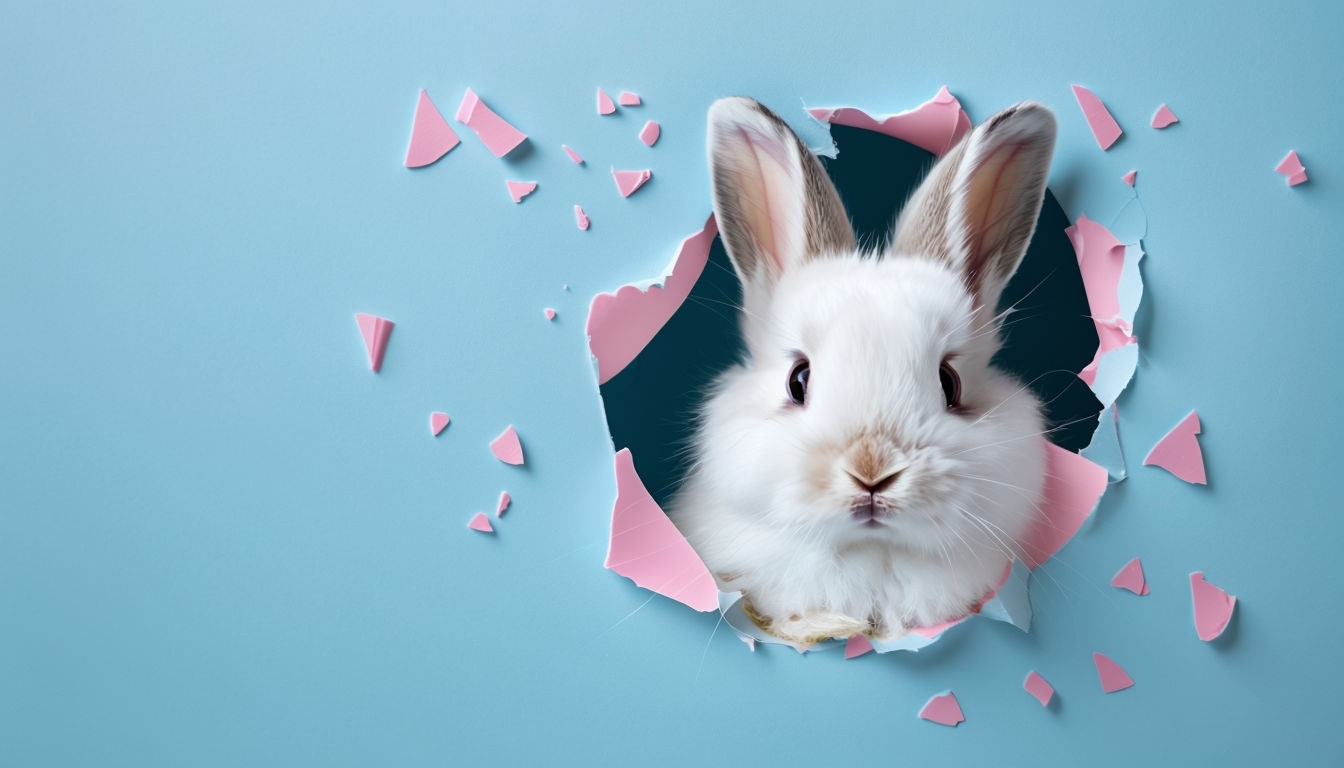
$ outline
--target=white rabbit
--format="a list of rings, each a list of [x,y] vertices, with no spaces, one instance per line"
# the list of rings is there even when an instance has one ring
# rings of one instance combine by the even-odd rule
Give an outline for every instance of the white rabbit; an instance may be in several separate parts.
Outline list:
[[[1052,112],[1029,101],[1007,109],[974,130],[933,167],[898,219],[890,246],[876,253],[858,250],[840,197],[817,159],[779,117],[752,99],[728,97],[708,111],[708,147],[716,218],[743,291],[741,324],[747,359],[719,376],[703,407],[694,446],[694,463],[669,509],[672,518],[726,591],[743,591],[748,615],[766,631],[786,641],[807,643],[859,634],[885,639],[972,612],[1001,581],[1037,511],[1045,472],[1042,407],[1030,388],[989,364],[1000,343],[999,295],[1023,257],[1040,212],[1056,130]]]

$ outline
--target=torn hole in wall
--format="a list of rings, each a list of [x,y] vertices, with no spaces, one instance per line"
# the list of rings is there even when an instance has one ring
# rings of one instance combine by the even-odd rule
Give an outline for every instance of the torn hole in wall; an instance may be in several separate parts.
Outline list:
[[[639,584],[701,611],[717,610],[744,641],[784,642],[756,626],[739,592],[720,592],[714,578],[664,512],[686,475],[687,448],[694,435],[694,415],[707,387],[744,354],[737,314],[742,290],[711,215],[700,230],[688,235],[661,276],[593,298],[586,329],[614,450],[618,487],[607,566]],[[1039,517],[1013,548],[1021,553],[972,614],[871,642],[876,651],[919,650],[975,614],[1011,623],[1026,631],[1030,625],[1030,571],[1047,560],[1076,533],[1093,510],[1109,479],[1123,477],[1123,456],[1110,472],[1077,452],[1097,440],[1098,415],[1110,430],[1099,438],[1115,445],[1113,403],[1134,372],[1133,360],[1123,354],[1137,350],[1132,333],[1133,313],[1139,299],[1138,242],[1123,244],[1103,225],[1083,218],[1072,224],[1048,190],[1033,238],[1020,268],[1004,291],[999,307],[1015,306],[993,363],[1030,385],[1043,404],[1048,429],[1046,484]],[[946,87],[927,103],[906,113],[876,118],[852,108],[810,110],[811,116],[828,124],[838,153],[824,166],[839,192],[860,243],[884,245],[896,213],[937,155],[953,147],[972,124]],[[800,650],[845,646],[841,640],[816,643],[787,642]]]

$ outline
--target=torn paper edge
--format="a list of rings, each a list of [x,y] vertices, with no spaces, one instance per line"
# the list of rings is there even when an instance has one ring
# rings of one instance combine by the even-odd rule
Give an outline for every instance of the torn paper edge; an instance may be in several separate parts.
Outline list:
[[[1196,571],[1189,575],[1192,599],[1194,624],[1198,638],[1206,642],[1213,641],[1223,634],[1230,622],[1236,606],[1237,598],[1206,580],[1202,572]]]
[[[934,97],[913,109],[880,117],[873,117],[863,110],[851,107],[819,108],[807,108],[808,113],[819,122],[829,125],[839,125],[864,129],[900,139],[939,156],[951,149],[972,127],[969,117],[959,102],[946,86],[942,86]]]

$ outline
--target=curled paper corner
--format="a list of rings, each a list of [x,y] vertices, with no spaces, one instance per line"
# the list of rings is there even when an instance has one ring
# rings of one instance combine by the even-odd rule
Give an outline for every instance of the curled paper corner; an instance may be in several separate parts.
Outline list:
[[[537,182],[524,182],[520,181],[506,180],[507,189],[511,198],[515,204],[523,202],[521,201],[534,192],[538,186]]]
[[[1114,402],[1103,409],[1099,416],[1098,426],[1088,446],[1082,449],[1081,454],[1090,460],[1106,469],[1112,483],[1123,481],[1127,476],[1127,467],[1118,429],[1118,405]]]
[[[1178,122],[1179,118],[1174,113],[1164,102],[1157,109],[1151,119],[1150,124],[1153,129],[1164,129]]]
[[[583,158],[573,149],[567,145],[562,144],[562,148],[571,160],[573,163],[582,165],[584,162]]]
[[[1043,708],[1049,705],[1055,693],[1055,690],[1037,671],[1031,670],[1023,682],[1023,688],[1039,702]]]
[[[494,456],[502,462],[513,465],[524,465],[524,456],[522,447],[514,425],[509,425],[502,433],[490,442],[489,446]]]
[[[610,96],[602,89],[598,87],[596,99],[597,111],[599,115],[609,115],[616,112],[616,107]]]
[[[613,292],[599,294],[591,301],[586,329],[591,356],[596,362],[599,384],[604,384],[627,366],[670,319],[690,293],[708,261],[710,248],[718,232],[714,218],[711,214],[700,231],[685,238],[661,277],[644,285],[626,285]]]
[[[863,635],[855,635],[846,641],[844,652],[844,656],[847,660],[859,657],[871,652],[875,650],[869,638]]]
[[[1143,461],[1144,466],[1157,466],[1167,470],[1177,477],[1191,484],[1207,485],[1207,478],[1200,444],[1197,436],[1201,433],[1202,428],[1197,412],[1193,410],[1155,444]]]
[[[468,527],[473,530],[484,533],[493,533],[494,529],[486,515],[482,512],[477,512],[468,523]]]
[[[391,320],[374,315],[363,313],[356,313],[355,318],[365,346],[370,368],[373,372],[378,372],[381,368],[390,334],[395,324]]]
[[[1136,595],[1144,596],[1150,593],[1139,557],[1134,557],[1123,566],[1113,577],[1110,582],[1111,586],[1128,590]]]
[[[430,413],[430,430],[433,436],[439,436],[450,423],[450,416],[445,412],[435,411]]]
[[[506,491],[502,491],[496,507],[495,516],[497,518],[501,518],[511,505],[511,495]]]
[[[526,140],[527,136],[490,109],[471,88],[468,88],[455,116],[457,121],[470,127],[494,155],[502,158]]]
[[[1191,589],[1195,628],[1200,640],[1207,642],[1217,639],[1227,628],[1236,606],[1237,598],[1207,581],[1202,572],[1196,571],[1189,575]]]
[[[643,126],[639,134],[640,141],[649,147],[653,147],[660,137],[661,128],[658,122],[649,119]]]
[[[1107,694],[1126,689],[1134,685],[1134,681],[1120,665],[1106,655],[1099,652],[1094,652],[1093,657],[1102,690]]]
[[[577,228],[582,231],[587,231],[590,227],[591,221],[581,206],[576,204],[574,207],[574,212]]]
[[[616,452],[614,462],[617,485],[617,497],[613,507],[608,551],[605,567],[633,581],[639,586],[661,594],[704,613],[720,608],[719,593],[713,577],[698,555],[648,492],[635,468],[631,452],[626,448]]]
[[[1119,139],[1123,131],[1102,101],[1090,90],[1082,86],[1074,84],[1071,88],[1088,125],[1098,145],[1103,151],[1107,150]]]
[[[954,727],[965,720],[964,715],[954,694],[950,690],[934,696],[922,707],[919,713],[920,718],[937,724]]]
[[[1306,170],[1295,150],[1290,150],[1275,168],[1276,172],[1286,177],[1287,186],[1291,187],[1306,182],[1308,178]]]
[[[853,107],[821,108],[808,108],[809,114],[819,122],[865,129],[897,138],[940,156],[952,148],[972,127],[969,117],[947,87],[943,86],[934,97],[914,109],[878,118],[870,116],[867,112]]]
[[[412,131],[404,163],[406,168],[416,168],[430,165],[445,155],[459,144],[460,140],[433,103],[425,89],[421,89],[413,120]]]
[[[652,175],[651,171],[647,169],[639,170],[619,170],[613,169],[611,173],[621,196],[628,198],[638,190],[651,179]]]
[[[639,94],[629,91],[621,91],[616,99],[621,106],[639,106],[643,103]]]

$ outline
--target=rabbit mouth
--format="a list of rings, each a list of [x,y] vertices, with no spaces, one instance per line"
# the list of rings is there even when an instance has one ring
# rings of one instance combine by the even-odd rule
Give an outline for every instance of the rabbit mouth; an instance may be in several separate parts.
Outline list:
[[[885,501],[870,494],[866,494],[855,497],[850,506],[850,517],[864,527],[871,528],[885,527],[886,523],[886,518],[890,516],[893,510],[889,507]]]

